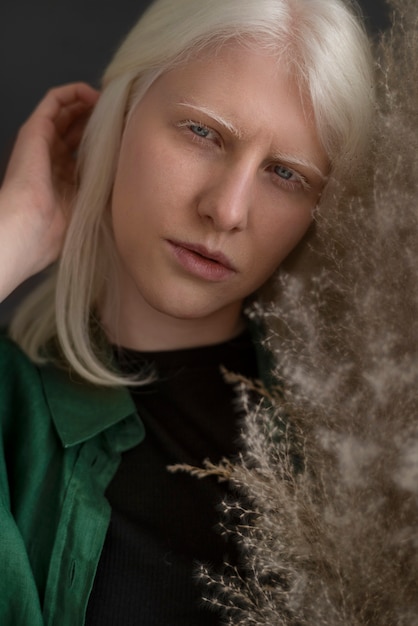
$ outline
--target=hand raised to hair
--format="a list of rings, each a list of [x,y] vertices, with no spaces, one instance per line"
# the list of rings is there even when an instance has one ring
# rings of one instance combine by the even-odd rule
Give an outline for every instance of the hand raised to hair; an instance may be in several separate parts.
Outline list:
[[[0,192],[0,301],[28,277],[42,270],[58,258],[69,218],[70,207],[75,191],[75,156],[87,120],[98,98],[98,92],[84,83],[75,83],[53,89],[49,91],[19,131]]]

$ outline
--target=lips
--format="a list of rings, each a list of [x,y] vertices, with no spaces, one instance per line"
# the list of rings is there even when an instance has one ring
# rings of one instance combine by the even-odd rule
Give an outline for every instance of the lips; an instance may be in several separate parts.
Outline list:
[[[184,270],[200,278],[211,281],[221,281],[226,279],[237,272],[236,268],[226,255],[218,251],[212,251],[202,245],[172,240],[167,240],[173,254]]]

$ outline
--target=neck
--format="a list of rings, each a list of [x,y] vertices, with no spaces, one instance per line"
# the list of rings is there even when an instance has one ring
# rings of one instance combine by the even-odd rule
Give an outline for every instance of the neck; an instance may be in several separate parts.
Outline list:
[[[245,327],[245,321],[241,314],[242,304],[237,302],[235,306],[222,309],[207,316],[188,319],[177,318],[155,310],[144,303],[139,308],[128,306],[123,301],[115,312],[114,303],[108,303],[103,307],[101,318],[105,332],[110,342],[117,345],[140,351],[157,351],[183,349],[215,344],[224,342],[238,335]]]

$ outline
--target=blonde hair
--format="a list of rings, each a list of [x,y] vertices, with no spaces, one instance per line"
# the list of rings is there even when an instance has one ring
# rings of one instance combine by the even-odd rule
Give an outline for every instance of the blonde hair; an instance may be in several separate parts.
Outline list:
[[[118,304],[117,286],[112,277],[116,256],[107,208],[109,204],[122,134],[127,117],[156,78],[177,64],[186,62],[190,55],[211,45],[221,45],[232,38],[244,41],[251,39],[284,60],[312,103],[319,135],[331,162],[335,177],[347,175],[364,143],[370,123],[373,86],[371,55],[366,35],[354,4],[340,0],[175,0],[157,0],[145,13],[124,41],[104,74],[102,94],[86,130],[80,152],[80,186],[60,263],[43,285],[31,295],[12,321],[11,334],[33,360],[39,363],[49,341],[56,340],[65,361],[83,378],[95,384],[110,385],[126,383],[126,379],[111,368],[107,347],[100,339],[100,321],[93,318],[105,295],[116,308]]]

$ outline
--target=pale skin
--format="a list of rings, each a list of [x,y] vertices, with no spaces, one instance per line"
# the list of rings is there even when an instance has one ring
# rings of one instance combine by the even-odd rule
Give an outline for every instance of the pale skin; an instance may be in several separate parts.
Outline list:
[[[175,349],[222,342],[239,333],[243,324],[241,313],[243,301],[266,281],[303,236],[310,224],[329,166],[327,157],[319,140],[308,102],[303,102],[298,88],[273,56],[261,49],[232,42],[213,55],[209,53],[163,75],[152,85],[131,116],[124,133],[115,180],[111,207],[116,245],[119,254],[118,279],[121,304],[117,318],[111,303],[102,315],[109,335],[115,343],[141,350]],[[211,257],[221,254],[222,262],[212,262]]]
[[[74,154],[79,144],[86,121],[98,98],[98,92],[84,83],[76,83],[50,90],[20,130],[9,162],[0,192],[0,298],[0,302],[26,279],[45,268],[58,258],[69,218],[69,209],[75,190],[75,163]]]
[[[139,350],[165,350],[217,343],[235,336],[243,328],[242,305],[245,298],[261,286],[300,240],[312,221],[312,212],[322,191],[329,165],[317,133],[308,102],[302,101],[298,87],[266,52],[232,43],[213,56],[199,58],[158,78],[129,118],[123,135],[110,209],[119,261],[117,271],[121,303],[117,317],[110,301],[101,312],[104,329],[112,342]],[[0,298],[4,297],[22,281],[58,258],[69,217],[69,207],[75,190],[74,157],[86,121],[98,97],[97,92],[84,84],[73,84],[50,91],[21,130],[0,193],[0,260],[3,270],[0,285]]]

